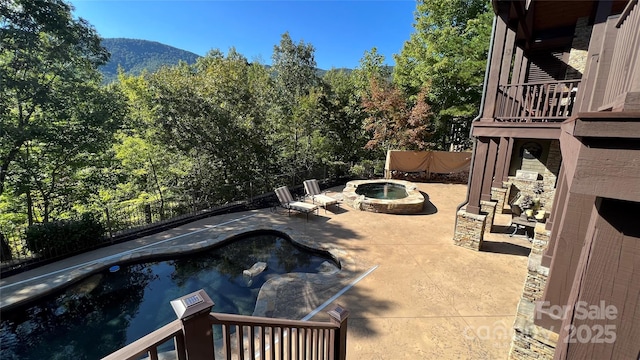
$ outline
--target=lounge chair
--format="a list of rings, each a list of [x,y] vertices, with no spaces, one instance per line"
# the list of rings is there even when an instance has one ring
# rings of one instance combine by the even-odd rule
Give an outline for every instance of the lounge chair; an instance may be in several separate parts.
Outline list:
[[[274,190],[280,202],[281,206],[287,209],[290,215],[291,210],[297,211],[306,214],[308,220],[309,213],[313,212],[313,211],[318,209],[318,205],[298,201],[294,201],[294,200],[287,186],[283,186]]]
[[[327,211],[327,206],[334,205],[338,205],[338,200],[328,196],[322,193],[320,189],[319,185],[316,179],[312,179],[304,181],[304,186],[306,193],[306,195],[311,197],[313,204],[317,203]]]

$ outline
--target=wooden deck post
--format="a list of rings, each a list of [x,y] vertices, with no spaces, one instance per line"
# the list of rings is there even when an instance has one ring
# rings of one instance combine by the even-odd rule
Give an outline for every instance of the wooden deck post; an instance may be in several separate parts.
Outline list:
[[[349,311],[345,309],[338,305],[336,308],[328,312],[332,323],[339,326],[339,328],[336,332],[336,336],[334,338],[334,342],[333,346],[335,359],[342,360],[346,360],[346,352],[347,330],[347,320],[349,315]]]
[[[208,360],[215,359],[215,355],[213,337],[213,329],[209,319],[209,314],[214,304],[204,290],[200,290],[171,301],[171,304],[177,316],[182,322],[182,330],[184,337],[184,348],[186,351],[186,359],[191,360]]]

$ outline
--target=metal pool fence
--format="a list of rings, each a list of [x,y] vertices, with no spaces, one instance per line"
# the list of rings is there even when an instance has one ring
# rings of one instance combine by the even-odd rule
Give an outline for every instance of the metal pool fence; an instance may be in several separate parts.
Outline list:
[[[200,202],[177,199],[167,199],[134,204],[120,203],[105,207],[93,213],[94,218],[98,220],[105,230],[105,235],[98,246],[115,243],[146,235],[185,223],[214,215],[272,206],[278,203],[272,189],[284,185],[289,186],[294,194],[303,195],[302,182],[309,178],[323,179],[327,182],[335,181],[338,177],[347,173],[349,165],[345,164],[343,169],[331,169],[326,166],[321,168],[273,176],[262,179],[257,178],[243,183],[220,185],[216,193],[209,197],[200,198]],[[0,241],[1,269],[3,277],[21,271],[48,263],[52,261],[96,248],[95,243],[84,246],[78,244],[48,248],[45,255],[38,249],[28,248],[26,240],[26,227],[15,227],[11,228],[0,228]]]

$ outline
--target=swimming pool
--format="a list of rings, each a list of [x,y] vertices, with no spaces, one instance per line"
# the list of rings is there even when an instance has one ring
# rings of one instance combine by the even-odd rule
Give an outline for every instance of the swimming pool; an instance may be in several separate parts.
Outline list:
[[[282,233],[268,232],[243,236],[215,249],[168,260],[133,264],[120,264],[117,271],[111,272],[107,269],[88,277],[63,291],[39,300],[33,305],[26,305],[3,313],[0,328],[0,348],[3,359],[98,359],[176,319],[168,301],[203,288],[215,303],[214,311],[249,315],[253,312],[260,287],[272,277],[291,272],[317,272],[326,260],[336,265],[332,258],[297,247]],[[252,276],[242,273],[261,261],[266,263],[266,270]]]

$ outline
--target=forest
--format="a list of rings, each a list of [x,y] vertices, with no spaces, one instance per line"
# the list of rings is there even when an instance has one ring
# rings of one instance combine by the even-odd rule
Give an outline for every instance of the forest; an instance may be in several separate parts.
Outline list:
[[[161,215],[182,208],[201,209],[272,191],[296,174],[330,176],[343,171],[354,176],[368,176],[375,161],[382,162],[387,149],[448,149],[452,126],[468,125],[479,109],[493,15],[488,0],[437,0],[416,2],[414,32],[394,59],[395,65],[391,71],[375,47],[365,53],[353,72],[333,69],[318,77],[313,46],[285,32],[274,46],[270,66],[252,62],[232,48],[225,51],[214,49],[191,65],[183,63],[136,75],[120,72],[116,81],[105,85],[97,69],[110,58],[96,30],[83,19],[74,18],[72,6],[61,0],[12,0],[0,2],[0,231],[7,237],[31,226],[90,215],[100,219],[140,206],[159,206]]]

